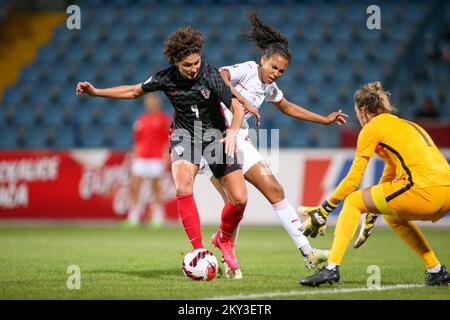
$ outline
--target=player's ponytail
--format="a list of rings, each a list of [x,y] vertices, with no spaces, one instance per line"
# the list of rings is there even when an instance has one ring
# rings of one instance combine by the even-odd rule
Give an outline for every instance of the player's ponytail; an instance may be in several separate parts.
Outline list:
[[[357,108],[360,109],[363,107],[366,107],[367,111],[371,113],[376,115],[382,113],[394,113],[398,110],[391,104],[390,99],[390,92],[384,90],[380,82],[376,81],[364,85],[360,89],[356,91],[354,99]]]
[[[254,10],[249,10],[246,14],[247,18],[250,23],[252,27],[252,32],[242,35],[248,40],[254,43],[263,50],[263,54],[268,57],[270,57],[276,53],[280,55],[289,61],[291,58],[291,53],[288,44],[287,38],[275,29],[263,23],[259,18],[257,14]]]

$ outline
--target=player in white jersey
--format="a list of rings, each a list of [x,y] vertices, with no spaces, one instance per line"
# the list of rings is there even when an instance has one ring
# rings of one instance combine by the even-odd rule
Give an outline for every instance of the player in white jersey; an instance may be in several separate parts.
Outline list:
[[[237,138],[237,153],[238,161],[242,166],[245,179],[256,187],[272,205],[276,215],[303,256],[306,267],[310,268],[327,259],[329,252],[311,248],[308,240],[299,230],[300,222],[294,209],[286,198],[283,188],[274,176],[265,160],[253,145],[248,137],[249,130],[248,119],[255,114],[257,126],[260,120],[259,109],[264,102],[269,102],[275,104],[279,110],[288,115],[297,119],[310,121],[327,125],[335,122],[340,125],[345,124],[345,115],[340,110],[332,113],[327,116],[321,116],[290,102],[283,96],[283,92],[279,89],[275,82],[286,70],[291,56],[287,39],[276,30],[264,24],[253,10],[247,13],[247,17],[252,26],[252,32],[245,36],[263,50],[259,65],[254,60],[220,68],[220,72],[224,80],[245,109],[245,118]],[[205,162],[202,172],[209,177],[221,195],[224,201],[228,201],[225,193],[218,182],[213,176]],[[241,270],[232,270],[224,264],[226,276],[230,278],[242,278]],[[227,122],[231,123],[233,114],[223,107]],[[212,241],[215,245],[217,241],[213,235]]]

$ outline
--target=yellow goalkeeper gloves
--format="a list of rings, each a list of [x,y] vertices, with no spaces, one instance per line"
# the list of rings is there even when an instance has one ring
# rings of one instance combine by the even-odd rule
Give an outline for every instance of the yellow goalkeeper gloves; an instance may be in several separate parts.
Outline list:
[[[315,238],[319,234],[324,235],[325,233],[326,224],[328,215],[338,206],[333,204],[330,201],[326,200],[319,206],[315,207],[299,207],[298,212],[309,216],[307,220],[303,222],[299,229],[304,235],[308,237]]]
[[[360,232],[356,241],[354,245],[354,248],[358,248],[363,245],[370,235],[372,233],[376,219],[378,218],[378,214],[374,213],[366,213],[365,219],[361,227]]]

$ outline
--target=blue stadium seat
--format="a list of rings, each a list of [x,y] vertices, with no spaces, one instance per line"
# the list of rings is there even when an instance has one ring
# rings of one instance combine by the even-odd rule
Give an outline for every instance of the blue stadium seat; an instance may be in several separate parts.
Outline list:
[[[38,73],[36,67],[36,65],[32,64],[22,69],[20,74],[19,81],[22,83],[33,83],[37,81],[38,77]]]
[[[333,23],[338,22],[337,19],[336,5],[330,6],[332,5],[321,5],[320,9],[320,13],[318,16],[319,20],[321,24]]]
[[[365,56],[364,47],[360,44],[356,45],[351,45],[349,49],[349,59],[356,62],[361,62],[365,60]]]
[[[46,111],[43,124],[46,126],[58,126],[62,125],[63,121],[64,109],[62,105],[51,105],[46,108]]]
[[[123,149],[131,149],[133,145],[132,128],[123,126],[120,126],[116,128],[116,133],[115,131],[113,146],[114,148]]]
[[[306,66],[305,67],[305,78],[307,82],[310,81],[317,83],[319,82],[322,76],[322,66],[320,63],[316,62],[311,62]]]
[[[308,24],[307,27],[306,38],[307,36],[308,41],[318,42],[321,40],[322,36],[322,30],[321,25],[320,25],[316,23],[311,23],[313,24]]]
[[[367,6],[365,6],[361,4],[356,4],[352,3],[351,5],[346,6],[346,18],[347,18],[350,25],[354,23],[361,24],[359,25],[365,26],[366,20],[368,16],[366,13]],[[385,10],[383,11],[387,11],[389,10]]]
[[[15,110],[16,114],[15,120],[15,124],[19,126],[32,126],[33,124],[33,117],[34,119],[33,111],[34,111],[32,106],[30,105],[18,105]]]
[[[99,148],[103,147],[103,142],[102,127],[97,126],[85,125],[81,127],[80,128],[79,132],[81,139],[81,146],[85,148]]]
[[[3,149],[12,149],[16,148],[16,137],[15,128],[8,128],[1,126],[0,127],[0,148]]]
[[[13,87],[7,88],[4,93],[3,97],[1,101],[1,105],[6,106],[10,104],[16,105],[20,102],[21,98],[21,96],[19,92],[21,92],[21,88],[15,86]]]
[[[38,127],[30,126],[26,128],[26,146],[27,148],[36,149],[45,149],[46,147],[45,138],[45,134],[44,136],[45,131],[42,127]]]
[[[390,25],[392,30],[391,35],[392,39],[396,42],[401,43],[405,43],[411,31],[411,27],[405,24],[397,24],[393,23]]]
[[[58,126],[53,126],[46,129],[52,131],[47,131],[47,138],[45,142],[47,148],[58,149],[66,149],[73,148],[75,141],[74,129],[72,127]],[[48,138],[51,137],[51,139]]]
[[[334,36],[336,43],[341,43],[349,41],[350,39],[351,25],[346,23],[337,23],[333,25]]]
[[[319,45],[320,49],[320,60],[325,63],[333,63],[337,60],[338,56],[338,52],[337,51],[338,49],[336,45],[332,43],[325,43],[323,42]]]
[[[308,18],[308,5],[294,4],[291,12],[293,13],[291,17],[293,25],[301,24],[305,24],[307,22]]]
[[[372,64],[366,64],[363,68],[363,75],[364,81],[365,83],[375,81],[382,81],[382,70],[380,67],[380,66]]]
[[[58,84],[62,86],[65,86],[68,80],[67,77],[65,69],[65,66],[61,65],[57,65],[59,66],[55,66],[55,71],[50,74],[49,81],[53,84]]]

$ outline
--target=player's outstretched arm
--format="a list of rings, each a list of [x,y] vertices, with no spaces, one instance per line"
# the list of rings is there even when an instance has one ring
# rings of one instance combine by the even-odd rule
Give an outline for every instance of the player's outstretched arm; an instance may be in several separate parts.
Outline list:
[[[297,119],[309,121],[326,125],[328,125],[335,122],[340,125],[346,124],[346,120],[345,118],[349,116],[341,111],[343,110],[339,110],[330,114],[327,116],[323,116],[310,111],[300,106],[290,102],[286,99],[284,97],[278,105],[279,110],[288,115]]]
[[[121,99],[135,99],[140,97],[145,94],[141,87],[141,83],[133,85],[125,85],[102,89],[96,88],[89,82],[84,81],[82,82],[78,82],[76,90],[76,94],[78,95],[82,94],[86,94],[90,96],[110,98]]]
[[[260,124],[260,114],[257,108],[256,108],[243,97],[234,87],[231,83],[229,79],[229,75],[228,71],[224,70],[223,70],[219,72],[226,85],[229,87],[233,94],[246,110],[254,115],[256,119],[256,125],[259,126]]]

